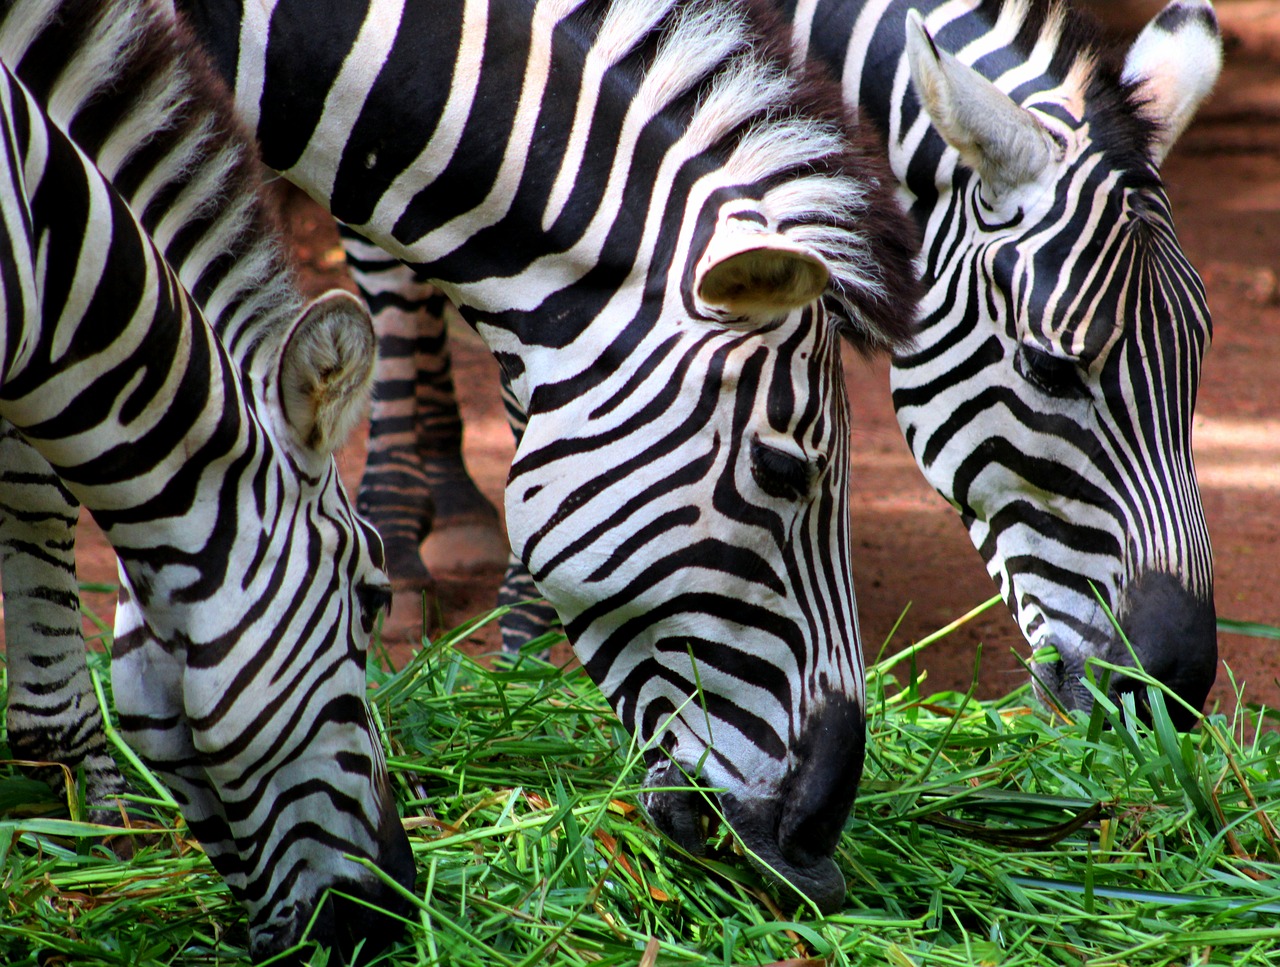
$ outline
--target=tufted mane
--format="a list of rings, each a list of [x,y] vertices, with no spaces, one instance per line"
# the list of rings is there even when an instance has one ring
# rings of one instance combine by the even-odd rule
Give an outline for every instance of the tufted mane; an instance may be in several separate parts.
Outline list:
[[[1042,35],[1052,38],[1055,46],[1048,73],[1063,83],[1073,74],[1079,79],[1087,117],[1092,125],[1094,140],[1114,167],[1127,172],[1139,181],[1155,183],[1150,170],[1149,152],[1156,133],[1156,125],[1141,112],[1142,100],[1136,86],[1122,79],[1124,51],[1106,43],[1100,23],[1092,14],[1078,9],[1063,0],[999,0],[982,4],[993,21],[1003,7],[1021,15],[1022,21],[1014,45],[1022,55],[1028,55]]]
[[[8,0],[0,5],[0,56],[47,108],[50,119],[65,131],[110,180],[200,304],[232,354],[248,368],[256,348],[291,320],[299,305],[273,213],[261,194],[264,176],[253,141],[235,118],[230,95],[191,35],[159,0],[121,0],[107,5],[95,0]]]
[[[590,2],[570,16],[587,34],[591,17],[603,17],[593,40],[594,56],[612,57],[630,72],[636,95],[684,146],[716,157],[727,176],[748,184],[763,184],[762,207],[772,224],[785,235],[820,252],[832,273],[827,299],[844,334],[865,349],[902,346],[913,330],[917,290],[912,260],[919,246],[915,226],[903,215],[894,197],[895,183],[876,137],[853,128],[845,113],[839,86],[818,67],[793,70],[788,28],[765,0],[740,3],[721,0],[617,0],[609,4]]]

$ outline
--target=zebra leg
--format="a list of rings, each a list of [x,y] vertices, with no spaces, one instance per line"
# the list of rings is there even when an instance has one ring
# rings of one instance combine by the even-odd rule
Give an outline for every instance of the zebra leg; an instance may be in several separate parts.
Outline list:
[[[498,593],[498,606],[508,606],[509,611],[499,619],[503,652],[516,653],[527,643],[547,632],[560,628],[560,619],[554,608],[543,598],[526,566],[516,554],[510,553],[504,578]],[[518,448],[528,419],[514,396],[504,375],[501,380],[501,395],[508,422]]]
[[[463,425],[453,382],[444,312],[446,297],[433,286],[419,281],[412,271],[346,227],[338,225],[349,268],[374,317],[379,340],[379,359],[370,424],[367,462],[357,495],[357,508],[380,531],[386,549],[389,573],[398,588],[433,590],[434,584],[418,550],[432,529],[479,524],[497,527],[497,513],[466,472],[461,451]],[[514,653],[528,642],[560,625],[557,613],[542,597],[526,567],[514,554],[510,554],[497,602],[511,609],[500,621],[503,651]],[[503,379],[501,393],[509,424],[518,445],[527,419]]]
[[[87,669],[75,568],[74,543],[79,504],[65,489],[46,461],[6,421],[0,421],[0,583],[4,592],[4,615],[9,684],[7,718],[9,746],[15,758],[84,768],[86,800],[98,821],[120,821],[114,804],[128,788],[106,745],[102,714]],[[56,789],[64,788],[64,770],[56,767],[36,768],[33,773]]]
[[[462,459],[462,421],[457,402],[447,342],[444,295],[377,248],[340,225],[340,231],[352,276],[372,311],[379,340],[379,356],[369,434],[367,463],[357,494],[357,509],[373,523],[383,537],[390,575],[397,588],[432,590],[435,585],[420,555],[420,546],[432,530],[475,526],[497,531],[498,513],[469,476]]]

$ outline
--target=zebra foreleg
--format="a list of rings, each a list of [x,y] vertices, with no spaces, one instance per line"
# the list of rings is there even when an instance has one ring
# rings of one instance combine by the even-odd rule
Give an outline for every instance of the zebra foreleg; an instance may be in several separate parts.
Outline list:
[[[480,526],[497,530],[498,514],[468,474],[462,459],[462,421],[454,384],[445,317],[446,297],[434,287],[419,281],[409,269],[340,224],[339,228],[352,276],[373,312],[379,343],[377,379],[371,416],[366,467],[358,490],[357,507],[379,530],[386,549],[389,573],[398,588],[434,591],[434,582],[418,550],[432,530]],[[503,650],[514,654],[525,644],[559,625],[554,608],[546,604],[523,563],[510,554],[497,602],[512,609],[500,620]],[[518,444],[526,419],[503,382],[502,397],[512,432]]]
[[[433,530],[476,528],[480,534],[498,531],[498,513],[467,473],[462,456],[462,421],[454,385],[445,316],[446,298],[435,287],[417,280],[412,271],[344,227],[339,227],[351,274],[372,312],[379,341],[379,356],[369,434],[366,467],[358,490],[357,507],[379,530],[386,550],[389,574],[398,589],[434,591],[434,581],[420,554],[421,545]],[[476,557],[492,556],[491,551],[479,550]],[[498,543],[491,534],[486,544]]]
[[[0,421],[0,582],[3,588],[8,680],[7,728],[11,752],[17,759],[60,764],[73,771],[82,767],[85,779],[85,800],[95,821],[119,823],[118,801],[129,788],[108,750],[103,725],[102,712],[93,689],[86,662],[75,568],[74,543],[79,505],[55,475],[49,464],[4,421]],[[57,766],[35,768],[32,773],[56,789],[63,789],[66,772]]]

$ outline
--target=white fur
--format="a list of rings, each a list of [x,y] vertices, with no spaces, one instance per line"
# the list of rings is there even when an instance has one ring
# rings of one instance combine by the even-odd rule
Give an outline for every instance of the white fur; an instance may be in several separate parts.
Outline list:
[[[1208,30],[1198,17],[1185,22],[1177,32],[1169,32],[1158,25],[1159,15],[1146,26],[1127,53],[1124,69],[1124,79],[1138,84],[1145,102],[1144,111],[1160,128],[1152,149],[1153,160],[1158,166],[1214,88],[1222,67],[1221,35],[1217,30]],[[1164,10],[1179,7],[1212,12],[1212,4],[1205,0],[1174,0]]]

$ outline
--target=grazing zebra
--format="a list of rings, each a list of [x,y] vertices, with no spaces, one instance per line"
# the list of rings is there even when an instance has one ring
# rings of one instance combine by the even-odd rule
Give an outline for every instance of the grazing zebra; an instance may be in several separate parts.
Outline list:
[[[1158,167],[1215,83],[1222,63],[1217,21],[1208,0],[1174,0],[1147,25],[1119,64],[1100,54],[1092,23],[1061,2],[1014,0],[976,4],[954,0],[790,0],[798,54],[814,54],[842,78],[845,100],[882,131],[905,199],[923,231],[925,296],[918,340],[893,358],[891,385],[900,427],[927,479],[956,508],[1031,646],[1056,653],[1032,666],[1039,685],[1069,709],[1093,704],[1083,681],[1091,657],[1132,666],[1130,651],[1107,615],[1112,611],[1140,664],[1195,708],[1201,707],[1216,676],[1217,650],[1211,552],[1192,460],[1191,427],[1200,369],[1212,328],[1203,285],[1178,244]],[[1195,716],[1171,702],[1173,721],[1189,728]]]
[[[892,359],[893,398],[906,439],[930,483],[955,506],[1031,646],[1057,651],[1032,666],[1038,686],[1067,708],[1088,708],[1092,699],[1082,681],[1091,656],[1128,666],[1133,662],[1105,610],[1114,612],[1143,666],[1195,707],[1202,705],[1217,671],[1210,549],[1196,486],[1189,439],[1198,373],[1211,328],[1202,285],[1177,244],[1158,166],[1211,88],[1221,65],[1213,8],[1200,0],[1174,0],[1145,30],[1118,71],[1100,56],[1090,22],[1065,4],[1008,0],[1003,3],[793,0],[785,5],[800,53],[817,57],[842,77],[846,103],[884,132],[904,199],[923,230],[925,297],[920,339]],[[399,533],[410,532],[427,495],[398,492]],[[395,441],[374,432],[369,447],[390,462]],[[1175,706],[1174,721],[1189,727],[1194,716]],[[362,493],[383,485],[370,476]]]
[[[70,564],[42,555],[44,534],[69,530],[75,500],[89,508],[119,556],[121,585],[111,673],[122,733],[173,791],[189,826],[250,917],[252,953],[262,959],[294,947],[315,914],[313,938],[349,954],[358,943],[381,948],[396,932],[407,902],[361,861],[370,861],[408,890],[416,872],[366,704],[365,657],[374,620],[390,598],[378,535],[352,511],[331,452],[361,416],[372,374],[375,339],[366,309],[341,291],[302,306],[256,198],[259,172],[250,143],[226,115],[226,96],[186,37],[144,0],[19,0],[0,5],[0,285],[3,289],[0,366],[6,589],[42,601],[41,578],[51,579],[52,604],[65,608]],[[83,729],[83,668],[57,655],[66,638],[10,639],[10,742],[20,754]]]
[[[915,317],[914,229],[892,200],[892,183],[874,146],[845,132],[837,91],[789,67],[790,54],[761,10],[730,0],[459,3],[381,1],[337,11],[287,0],[276,4],[202,3],[190,13],[222,68],[237,81],[237,107],[257,132],[267,160],[360,231],[443,286],[496,353],[528,422],[508,484],[507,513],[514,543],[563,617],[581,659],[645,750],[653,787],[643,801],[658,826],[691,851],[701,851],[707,798],[679,790],[693,780],[710,790],[772,884],[788,884],[828,911],[843,902],[843,879],[831,857],[856,791],[863,751],[862,664],[851,578],[847,519],[848,423],[838,347],[842,336],[869,350],[902,344]]]

